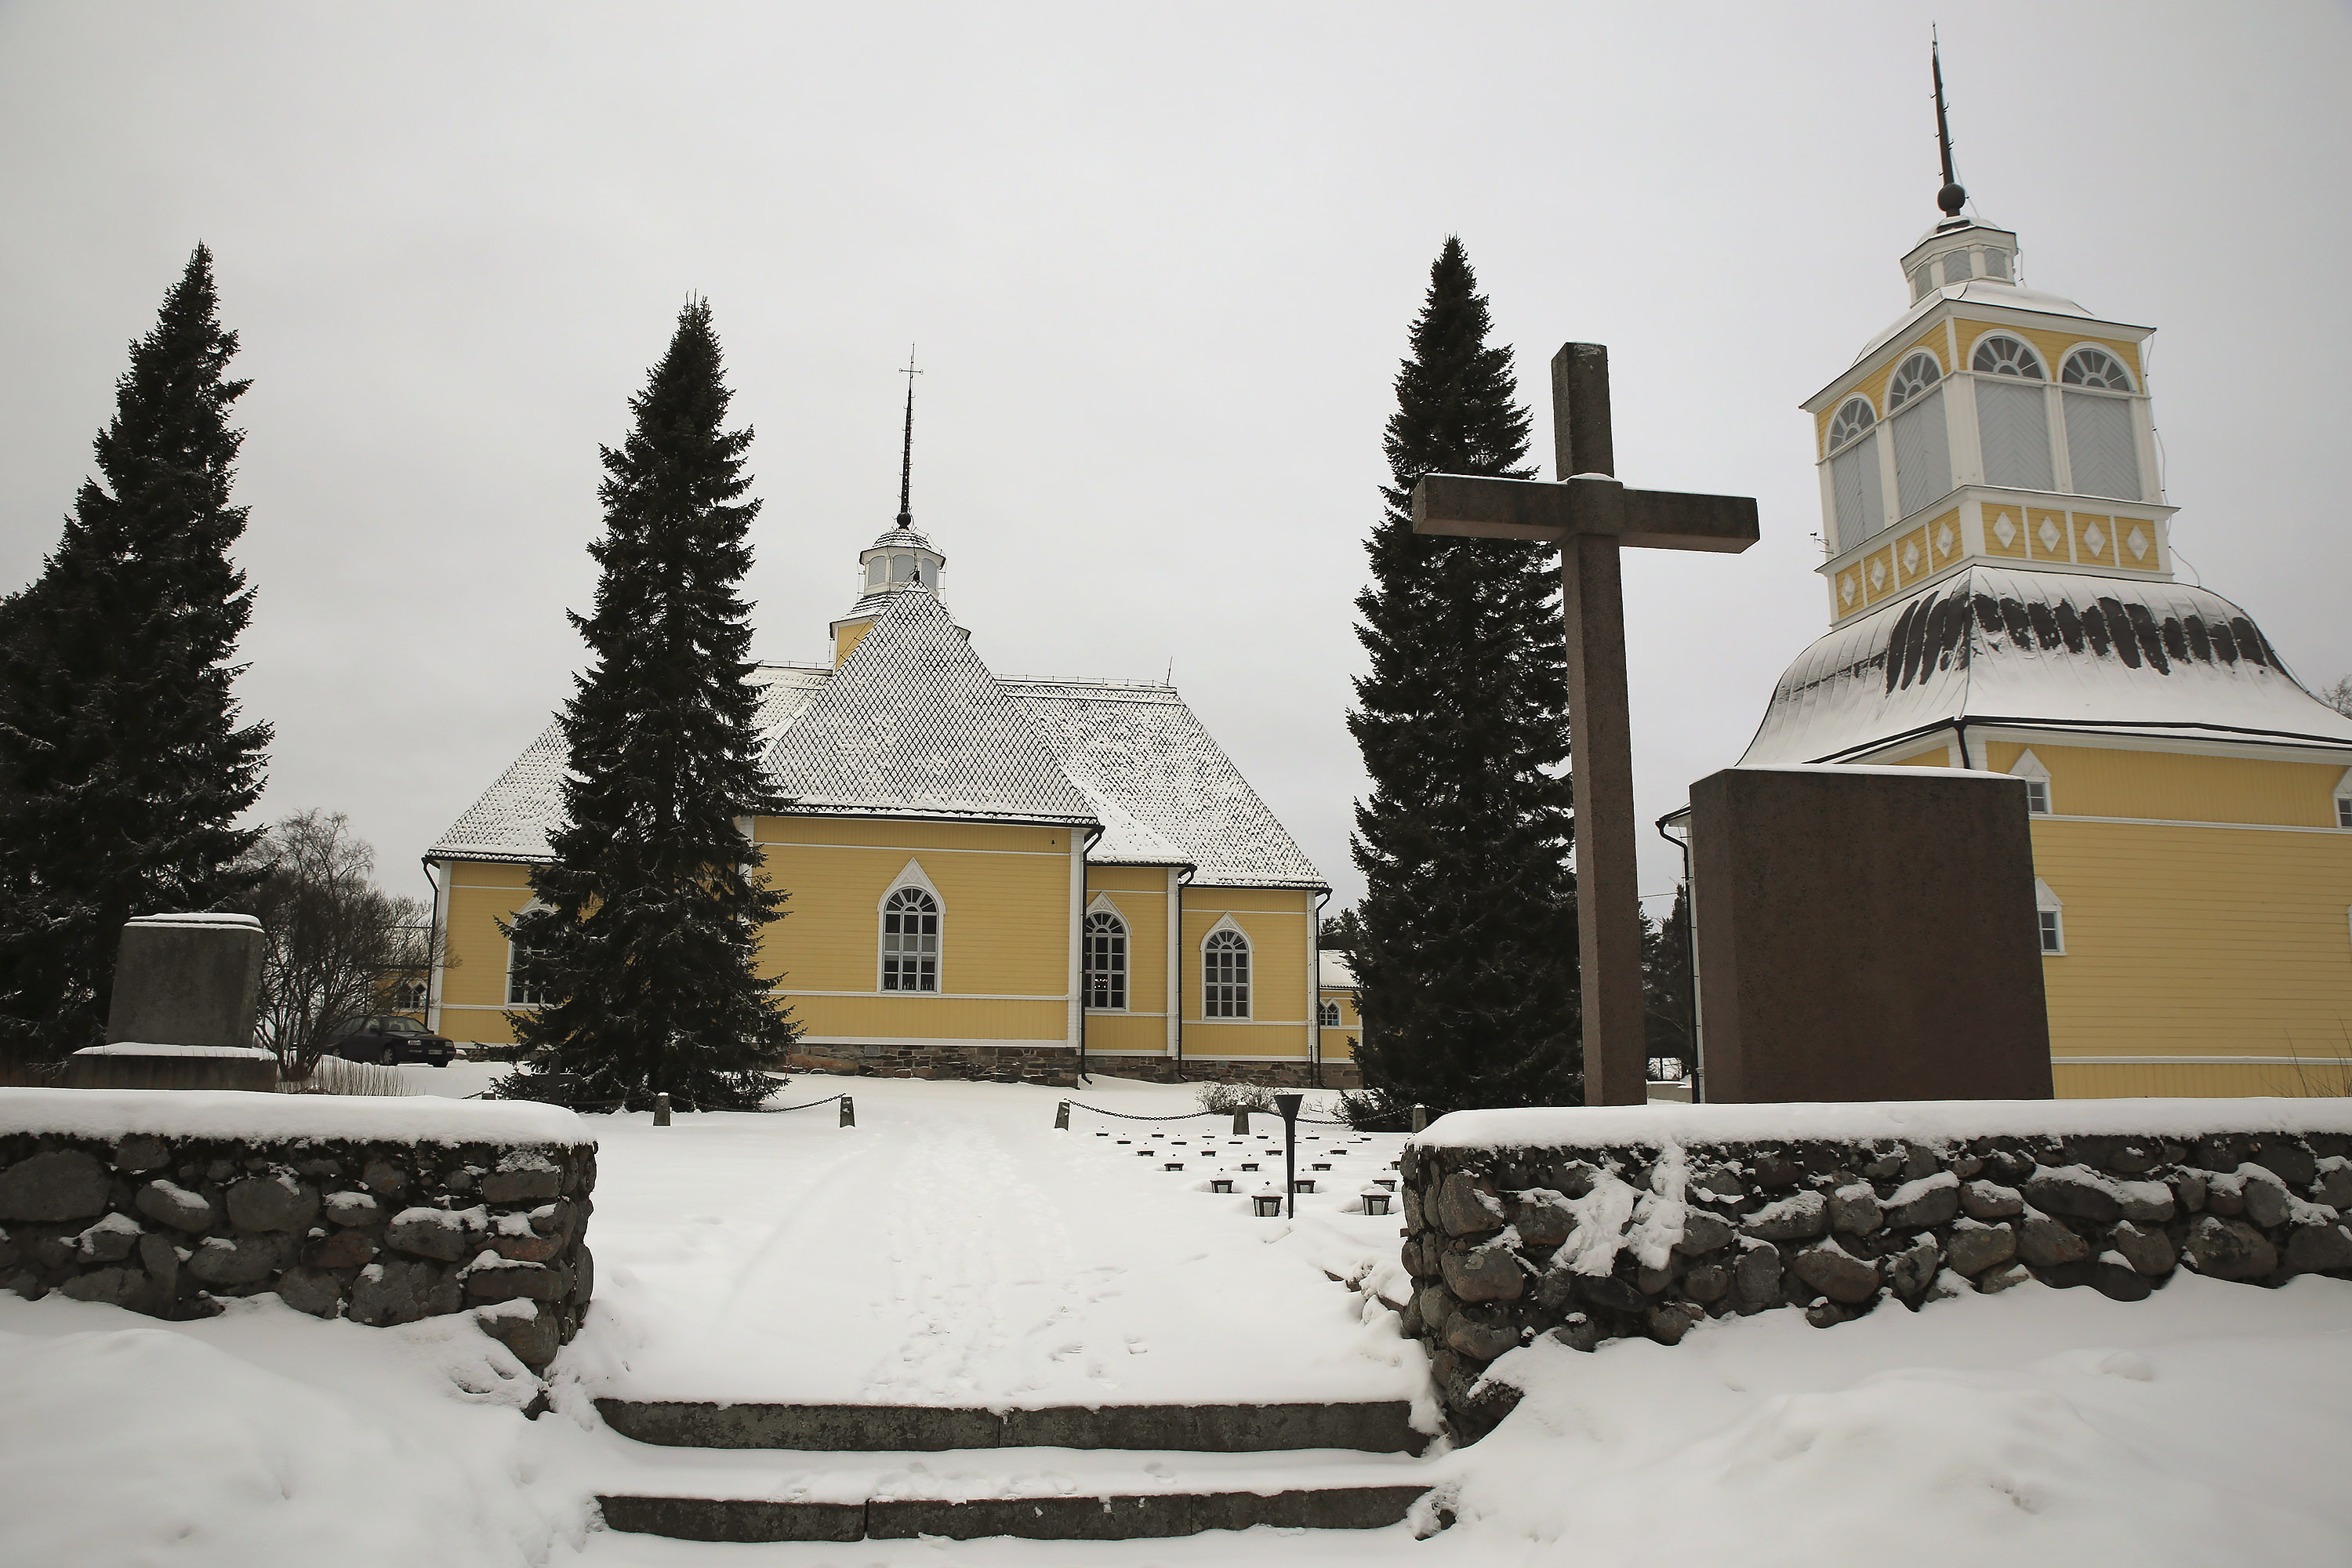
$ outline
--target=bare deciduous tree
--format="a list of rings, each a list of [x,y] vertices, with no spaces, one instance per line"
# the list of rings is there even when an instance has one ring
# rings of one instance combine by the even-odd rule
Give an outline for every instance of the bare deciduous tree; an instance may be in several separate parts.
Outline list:
[[[373,883],[373,848],[351,833],[345,815],[311,810],[288,816],[270,827],[251,856],[264,876],[250,901],[265,936],[265,962],[257,1026],[257,1040],[276,1051],[286,1077],[307,1079],[339,1023],[388,1008],[384,988],[401,975],[428,970],[435,955],[429,910],[422,900],[387,894]]]
[[[2321,689],[2317,694],[2321,700],[2348,717],[2352,717],[2352,674],[2347,674],[2331,686]]]

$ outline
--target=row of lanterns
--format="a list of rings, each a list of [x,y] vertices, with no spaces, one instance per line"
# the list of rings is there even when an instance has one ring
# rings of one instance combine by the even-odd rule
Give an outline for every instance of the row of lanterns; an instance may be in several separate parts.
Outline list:
[[[1359,1194],[1367,1215],[1384,1215],[1391,1214],[1396,1176],[1378,1176]],[[1279,1190],[1266,1186],[1252,1194],[1254,1213],[1258,1217],[1280,1217],[1284,1207],[1284,1195]],[[1219,1173],[1209,1178],[1209,1189],[1213,1194],[1228,1194],[1234,1193],[1236,1177]],[[1187,1140],[1177,1139],[1162,1150],[1137,1148],[1138,1157],[1162,1156],[1190,1146]],[[1318,1177],[1308,1175],[1293,1177],[1294,1194],[1315,1194]],[[1183,1171],[1185,1161],[1163,1159],[1162,1169],[1172,1173]],[[1259,1161],[1238,1162],[1237,1169],[1246,1173],[1260,1171]],[[1310,1163],[1311,1171],[1328,1173],[1333,1168],[1328,1160]],[[1345,1155],[1348,1149],[1330,1150],[1334,1157]],[[1130,1139],[1116,1139],[1118,1146],[1130,1145]],[[1113,1135],[1105,1130],[1095,1134],[1107,1139]],[[1243,1139],[1228,1139],[1228,1144],[1239,1145]],[[1269,1157],[1277,1152],[1269,1148],[1262,1152]],[[1154,1131],[1150,1137],[1156,1139],[1162,1135]]]

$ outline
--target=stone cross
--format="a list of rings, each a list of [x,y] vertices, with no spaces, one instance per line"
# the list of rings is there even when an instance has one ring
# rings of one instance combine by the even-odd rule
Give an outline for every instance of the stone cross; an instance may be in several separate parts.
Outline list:
[[[1605,346],[1570,342],[1551,362],[1555,437],[1561,482],[1437,474],[1423,477],[1412,492],[1412,518],[1415,532],[1553,542],[1560,545],[1571,737],[1585,1096],[1588,1105],[1639,1104],[1646,1099],[1646,1052],[1634,811],[1619,551],[1621,545],[1730,552],[1744,551],[1760,536],[1754,499],[1630,489],[1615,479]]]

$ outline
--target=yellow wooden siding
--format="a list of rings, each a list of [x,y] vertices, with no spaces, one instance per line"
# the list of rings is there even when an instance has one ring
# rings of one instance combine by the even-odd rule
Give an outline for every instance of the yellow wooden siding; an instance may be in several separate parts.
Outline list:
[[[2127,817],[2160,821],[2245,823],[2325,828],[2335,827],[2334,790],[2345,769],[2336,764],[2036,743],[2030,748],[2050,773],[2052,806],[2056,816]],[[1986,762],[1996,771],[2008,772],[2028,747],[2023,742],[1992,742],[1985,748]]]
[[[2035,870],[2062,903],[2064,952],[2043,960],[2053,1056],[2293,1056],[2331,1061],[2352,1049],[2352,836],[2141,823],[2074,822],[2041,818],[2032,824]]]
[[[1059,1001],[1032,1002],[960,998],[952,995],[888,995],[845,996],[796,994],[787,989],[786,995],[806,1035],[819,1038],[885,1039],[1066,1041],[1067,1020],[1066,1004]]]
[[[510,1044],[513,1037],[504,1015],[509,947],[499,922],[509,921],[530,901],[529,866],[459,861],[446,870],[446,958],[442,973],[440,1033],[456,1041],[483,1044]]]
[[[1091,1052],[1139,1054],[1158,1057],[1166,1055],[1167,1035],[1164,1015],[1145,1016],[1091,1009],[1086,1016],[1087,1047]]]
[[[1322,1026],[1322,1058],[1328,1061],[1352,1058],[1362,1027],[1354,991],[1327,987],[1320,994],[1321,1001],[1338,1004],[1339,1023]]]
[[[846,662],[873,625],[871,619],[841,626],[836,632],[836,647],[835,668]]]
[[[2352,1052],[2285,1064],[2139,1063],[2071,1063],[2054,1060],[2053,1069],[2055,1095],[2063,1099],[2169,1097],[2190,1098],[2227,1098],[2245,1096],[2315,1097],[2334,1098],[2352,1094]]]
[[[878,994],[880,900],[912,858],[941,898],[940,995],[1067,999],[1070,921],[1070,870],[1066,831],[1026,826],[865,819],[762,818],[755,826],[755,837],[769,879],[791,894],[786,915],[762,933],[761,968],[792,994],[836,992]],[[984,1037],[1034,1037],[1002,1028]],[[963,1032],[957,1024],[942,1024],[942,1037]],[[1066,1021],[1048,1031],[1055,1038],[1066,1035]]]
[[[1086,903],[1090,908],[1098,893],[1107,897],[1129,928],[1128,1006],[1124,1014],[1095,1010],[1088,1013],[1090,1049],[1102,1023],[1139,1014],[1112,1031],[1119,1039],[1149,1040],[1149,1049],[1164,1054],[1166,1046],[1167,958],[1167,872],[1160,868],[1088,867]]]
[[[1187,889],[1183,901],[1180,952],[1182,966],[1181,1001],[1185,1055],[1305,1058],[1309,1054],[1307,943],[1314,895],[1304,890],[1222,888]],[[1251,1021],[1202,1020],[1202,942],[1220,921],[1230,917],[1251,942]]]

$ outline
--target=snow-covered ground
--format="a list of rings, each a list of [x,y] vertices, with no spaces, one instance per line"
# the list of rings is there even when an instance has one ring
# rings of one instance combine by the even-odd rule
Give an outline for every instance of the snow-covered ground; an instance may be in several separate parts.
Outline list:
[[[854,1092],[861,1126],[839,1130],[831,1109],[759,1118],[599,1119],[598,1304],[588,1332],[560,1363],[554,1415],[525,1420],[530,1384],[507,1352],[460,1319],[386,1331],[308,1320],[264,1299],[204,1323],[161,1324],[104,1306],[0,1297],[0,1563],[151,1564],[1133,1564],[1736,1562],[1760,1566],[2007,1562],[2333,1564],[2352,1561],[2352,1284],[2309,1278],[2273,1292],[2184,1276],[2137,1305],[2030,1285],[1816,1331],[1792,1311],[1703,1325],[1675,1349],[1621,1341],[1586,1356],[1543,1343],[1497,1364],[1528,1390],[1520,1409],[1479,1446],[1387,1469],[1447,1489],[1461,1521],[1444,1533],[1265,1531],[1118,1544],[989,1542],[720,1548],[594,1529],[590,1496],[730,1473],[728,1495],[811,1495],[839,1480],[801,1457],[646,1451],[604,1430],[588,1400],[598,1392],[1021,1404],[1395,1394],[1418,1361],[1360,1294],[1326,1278],[1395,1250],[1395,1221],[1342,1212],[1361,1179],[1305,1201],[1297,1222],[1254,1219],[1245,1200],[1195,1191],[1199,1121],[1175,1173],[1079,1112],[1069,1133],[1053,1131],[1051,1090],[801,1078],[790,1099]],[[1022,1452],[841,1458],[885,1487],[1077,1492],[1178,1486],[1237,1462],[1222,1457]],[[1186,1108],[1190,1091],[1106,1083],[1079,1100],[1147,1115]],[[463,1067],[406,1069],[425,1091],[470,1092]],[[1388,1153],[1355,1145],[1333,1165],[1384,1166]],[[1337,1457],[1286,1459],[1305,1479]]]

